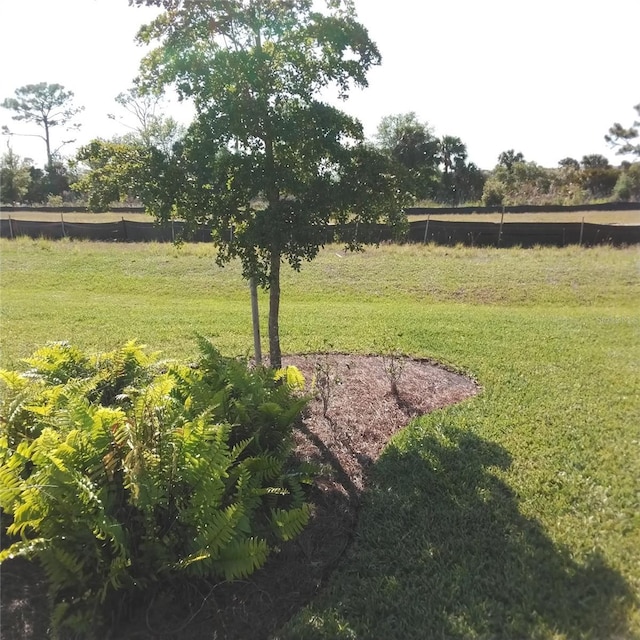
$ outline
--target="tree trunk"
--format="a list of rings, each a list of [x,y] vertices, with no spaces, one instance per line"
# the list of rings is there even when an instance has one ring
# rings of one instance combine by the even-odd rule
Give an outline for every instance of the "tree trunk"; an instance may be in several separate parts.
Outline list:
[[[270,366],[273,368],[281,368],[282,362],[279,335],[279,316],[280,294],[280,268],[281,256],[279,250],[274,250],[271,255],[271,259],[269,279],[269,323],[268,327],[269,333]]]
[[[45,118],[44,122],[45,134],[46,149],[47,155],[47,167],[48,171],[51,171],[52,165],[52,156],[50,146],[50,140],[49,123]]]
[[[255,363],[258,367],[262,365],[262,355],[260,333],[259,313],[258,304],[258,298],[257,287],[255,278],[250,278],[249,281],[251,300],[252,314],[252,320],[254,343]]]

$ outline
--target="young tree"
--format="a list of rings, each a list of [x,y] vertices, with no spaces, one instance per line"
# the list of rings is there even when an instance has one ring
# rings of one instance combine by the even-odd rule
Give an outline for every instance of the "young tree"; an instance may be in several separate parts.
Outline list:
[[[617,148],[617,153],[621,155],[632,154],[640,157],[640,141],[635,142],[640,136],[639,130],[640,124],[640,103],[634,107],[638,117],[629,128],[625,128],[619,123],[615,123],[609,130],[608,135],[605,135],[605,140],[612,146]]]
[[[205,3],[186,0],[129,0],[132,5],[156,5],[166,9],[155,21],[141,28],[138,38],[144,43],[160,42],[143,62],[141,77],[144,88],[174,84],[179,96],[193,101],[197,116],[180,150],[157,179],[155,213],[161,217],[179,215],[191,221],[212,224],[221,262],[240,257],[245,277],[255,278],[269,290],[269,346],[271,366],[281,365],[279,320],[281,262],[285,261],[298,270],[303,260],[312,260],[326,240],[327,225],[332,219],[349,230],[348,245],[355,247],[372,238],[365,233],[380,219],[400,224],[404,218],[397,179],[387,158],[364,144],[361,123],[320,99],[324,89],[336,87],[340,97],[346,98],[352,85],[365,87],[367,70],[380,62],[379,52],[356,17],[352,0],[209,0]]]
[[[74,94],[59,84],[50,84],[42,83],[26,85],[15,90],[15,97],[5,99],[1,106],[15,112],[12,119],[29,123],[33,123],[42,128],[43,134],[32,134],[43,139],[46,145],[47,161],[47,167],[52,167],[54,156],[61,147],[75,140],[65,140],[57,148],[52,150],[51,141],[51,128],[59,126],[66,126],[85,107],[77,107],[72,104]],[[6,126],[2,128],[6,135],[33,135],[12,133]],[[79,128],[79,124],[67,126],[66,130],[75,130]]]

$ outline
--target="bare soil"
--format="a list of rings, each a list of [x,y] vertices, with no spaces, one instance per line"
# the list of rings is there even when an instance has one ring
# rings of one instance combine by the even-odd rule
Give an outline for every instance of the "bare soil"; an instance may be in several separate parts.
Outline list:
[[[247,580],[228,584],[195,584],[187,594],[184,589],[159,595],[144,609],[139,609],[113,637],[137,639],[229,639],[264,640],[317,594],[352,542],[362,496],[367,487],[369,469],[379,456],[391,436],[413,418],[461,401],[477,393],[478,386],[466,377],[449,371],[429,361],[336,354],[313,354],[285,357],[285,364],[298,366],[309,383],[315,376],[318,393],[308,406],[296,436],[296,456],[317,465],[322,470],[311,490],[310,500],[314,506],[312,519],[301,535],[274,555],[263,569]],[[40,640],[47,637],[47,611],[43,579],[36,565],[16,560],[4,563],[0,575],[2,610],[0,636],[7,640]],[[323,375],[329,382],[321,393]]]

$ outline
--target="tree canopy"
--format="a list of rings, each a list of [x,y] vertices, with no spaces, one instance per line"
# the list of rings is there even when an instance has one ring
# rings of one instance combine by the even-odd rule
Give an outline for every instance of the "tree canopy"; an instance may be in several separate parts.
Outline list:
[[[617,153],[622,155],[629,154],[640,156],[640,140],[636,140],[640,137],[639,129],[640,127],[640,103],[634,106],[638,119],[634,121],[630,127],[623,127],[620,123],[616,123],[609,129],[609,133],[605,135],[605,139],[608,143],[617,148]]]
[[[376,145],[391,157],[404,170],[408,189],[416,198],[426,198],[433,197],[438,181],[438,168],[440,161],[440,143],[427,123],[420,122],[414,112],[403,114],[396,114],[387,116],[382,119],[378,126],[376,137]]]

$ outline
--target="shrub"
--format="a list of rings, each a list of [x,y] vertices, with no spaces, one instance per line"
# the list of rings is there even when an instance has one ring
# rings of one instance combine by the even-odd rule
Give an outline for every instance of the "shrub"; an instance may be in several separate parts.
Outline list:
[[[485,206],[500,206],[503,204],[505,197],[505,192],[504,185],[498,181],[490,178],[485,184],[482,196],[482,204]]]
[[[89,357],[68,344],[56,344],[39,350],[28,361],[32,369],[23,373],[3,371],[1,377],[5,390],[0,426],[0,506],[12,519],[6,533],[19,539],[0,554],[0,561],[17,556],[38,559],[48,576],[54,634],[75,633],[87,637],[100,634],[108,621],[107,611],[120,611],[131,596],[151,593],[165,579],[203,577],[228,580],[246,576],[261,566],[274,546],[297,535],[308,520],[310,510],[301,485],[311,480],[308,470],[292,461],[292,429],[305,403],[286,381],[297,379],[293,372],[277,375],[266,369],[250,371],[244,362],[222,357],[212,345],[202,339],[198,365],[158,364],[134,343],[99,357]]]
[[[628,201],[640,201],[640,163],[633,163],[620,174],[613,191],[613,196],[615,200]]]

